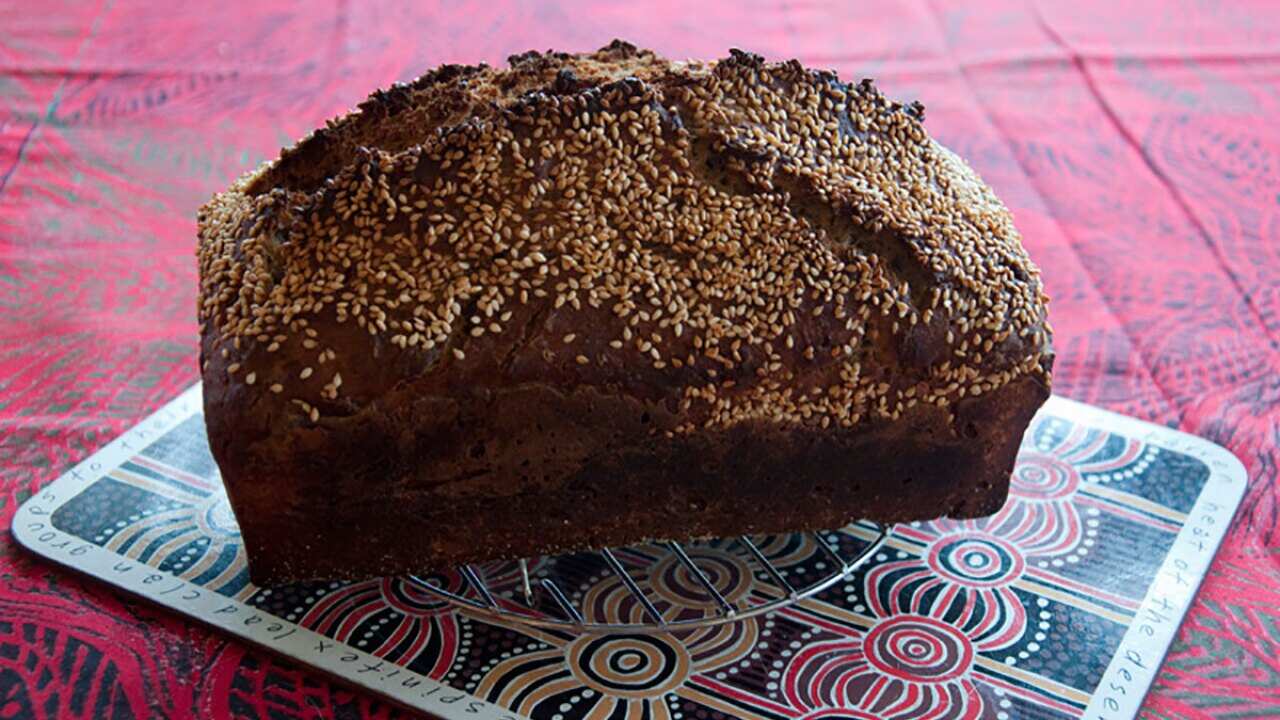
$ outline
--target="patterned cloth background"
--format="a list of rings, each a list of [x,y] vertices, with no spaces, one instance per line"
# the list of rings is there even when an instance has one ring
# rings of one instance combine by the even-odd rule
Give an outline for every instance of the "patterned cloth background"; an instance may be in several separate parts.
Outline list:
[[[0,2],[0,526],[22,499],[196,380],[194,211],[211,193],[377,86],[411,78],[439,62],[496,62],[526,48],[590,50],[618,36],[677,57],[720,57],[733,45],[838,71],[848,80],[872,75],[892,98],[925,102],[931,132],[971,161],[1011,207],[1031,253],[1045,270],[1060,355],[1055,388],[1060,394],[1202,435],[1233,449],[1251,471],[1247,500],[1146,704],[1147,718],[1272,717],[1280,714],[1280,545],[1276,465],[1280,420],[1280,8],[1266,1],[1048,2],[917,0],[880,3],[773,2],[617,3],[526,2],[352,3],[220,2],[200,11],[175,2]],[[7,535],[0,539],[0,715],[83,716],[105,702],[118,716],[395,717],[398,711],[186,621],[55,569],[17,550]]]

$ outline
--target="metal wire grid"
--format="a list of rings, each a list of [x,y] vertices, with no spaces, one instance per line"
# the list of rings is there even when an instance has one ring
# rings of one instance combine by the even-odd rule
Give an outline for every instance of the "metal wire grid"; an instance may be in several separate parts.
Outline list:
[[[730,541],[740,545],[780,592],[773,600],[741,608],[729,602],[680,542],[662,543],[714,602],[715,614],[668,620],[623,565],[612,549],[595,551],[643,610],[644,620],[640,622],[589,622],[561,587],[551,578],[540,578],[535,584],[530,577],[527,562],[522,559],[519,564],[524,604],[514,601],[500,602],[475,565],[462,565],[457,569],[464,582],[462,589],[457,592],[414,574],[408,578],[423,589],[451,603],[484,617],[505,623],[516,623],[540,628],[564,630],[575,633],[658,633],[701,628],[741,620],[782,608],[819,593],[844,579],[884,544],[892,529],[889,525],[873,524],[875,537],[848,558],[817,532],[805,533],[815,544],[819,552],[835,563],[835,569],[814,581],[795,587],[748,536],[740,536]],[[538,590],[546,593],[558,611],[557,616],[541,608],[537,600]],[[650,567],[656,567],[663,558],[658,558]]]

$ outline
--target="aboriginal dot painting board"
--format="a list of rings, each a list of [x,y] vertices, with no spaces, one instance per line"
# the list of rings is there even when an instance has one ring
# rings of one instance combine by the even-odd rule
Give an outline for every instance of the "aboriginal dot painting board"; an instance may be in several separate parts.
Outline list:
[[[761,617],[678,634],[582,636],[492,624],[458,611],[401,579],[259,588],[249,582],[236,524],[206,442],[198,385],[31,498],[16,514],[12,531],[23,545],[43,556],[414,708],[445,718],[572,720],[688,720],[711,718],[1133,718],[1244,492],[1245,470],[1229,452],[1207,441],[1061,399],[1050,400],[1025,436],[1006,507],[988,519],[905,524],[852,576],[814,598]],[[616,621],[634,610],[620,581],[583,557],[537,562],[534,575],[554,574],[589,620]],[[707,543],[691,551],[726,598],[742,607],[767,600],[778,590],[731,544]],[[677,562],[664,565],[660,550],[644,545],[619,552],[622,562],[653,569],[642,580],[662,609],[712,613],[715,606]],[[824,555],[800,535],[758,538],[764,552],[793,578],[823,572]],[[482,570],[499,593],[513,593],[518,572],[497,563]],[[857,523],[827,535],[851,551],[874,535]],[[444,571],[435,580],[456,587],[461,580]]]

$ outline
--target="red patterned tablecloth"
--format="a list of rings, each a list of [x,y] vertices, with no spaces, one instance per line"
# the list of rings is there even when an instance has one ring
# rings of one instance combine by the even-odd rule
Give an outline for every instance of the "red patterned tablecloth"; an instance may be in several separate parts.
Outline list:
[[[928,0],[849,4],[820,2],[576,3],[567,2],[325,3],[305,7],[275,0],[219,2],[217,12],[158,2],[65,3],[0,0],[0,526],[30,494],[196,379],[194,213],[211,193],[377,86],[411,78],[440,62],[498,62],[528,48],[590,50],[618,36],[677,57],[721,57],[733,46],[838,70],[845,79],[873,76],[892,98],[924,101],[931,133],[970,160],[1008,203],[1053,295],[1058,393],[1208,437],[1238,453],[1251,473],[1247,500],[1145,706],[1144,717],[1272,717],[1280,715],[1280,532],[1276,469],[1280,414],[1280,7],[1267,1],[1047,2]],[[7,534],[0,538],[0,716],[128,716],[390,717],[400,712],[238,642],[40,562],[16,549]]]

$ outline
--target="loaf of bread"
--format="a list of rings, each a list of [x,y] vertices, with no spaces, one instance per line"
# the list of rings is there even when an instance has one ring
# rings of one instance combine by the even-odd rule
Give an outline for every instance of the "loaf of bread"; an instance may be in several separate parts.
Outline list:
[[[925,135],[922,105],[889,103],[874,86],[737,51],[716,62],[674,62],[618,41],[592,54],[528,53],[510,58],[510,68],[447,66],[381,92],[214,197],[199,213],[201,359],[208,435],[240,526],[254,582],[366,577],[641,541],[833,528],[859,518],[895,521],[987,515],[1002,506],[1021,434],[1049,392],[1052,356],[1042,285],[1005,207],[965,163]]]

